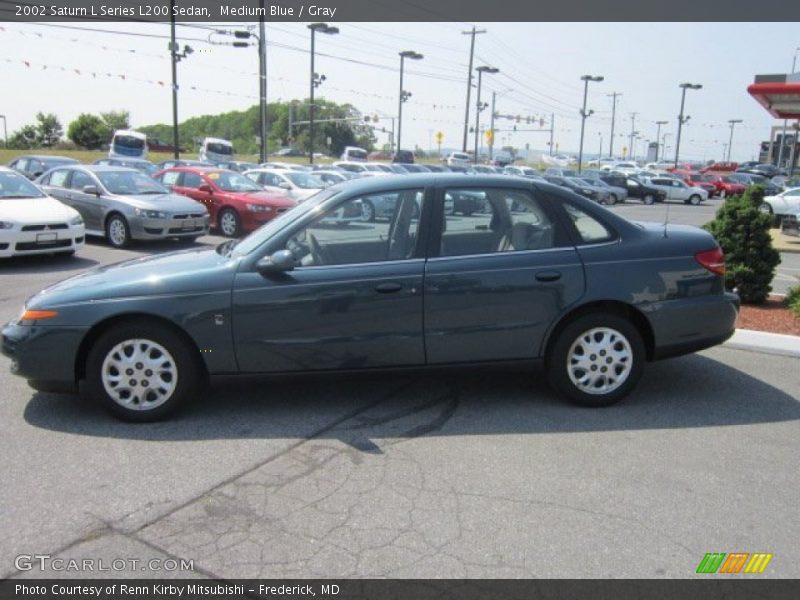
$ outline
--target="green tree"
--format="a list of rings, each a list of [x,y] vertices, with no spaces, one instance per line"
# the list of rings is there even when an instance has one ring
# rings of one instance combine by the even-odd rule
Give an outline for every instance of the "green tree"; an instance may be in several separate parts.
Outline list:
[[[63,128],[57,116],[53,113],[44,113],[40,112],[36,114],[36,122],[35,126],[37,134],[37,141],[42,145],[46,147],[50,147],[56,144],[63,135]]]
[[[114,110],[100,113],[100,117],[107,130],[107,136],[108,140],[116,129],[131,129],[130,112],[125,110],[112,111]]]
[[[29,123],[13,133],[8,141],[8,147],[15,149],[30,149],[36,147],[37,143],[38,134],[35,126]]]
[[[770,284],[774,277],[776,268],[780,261],[780,255],[773,247],[770,232],[772,217],[758,210],[764,198],[764,188],[760,186],[752,186],[743,194],[728,198],[718,210],[715,219],[703,226],[716,238],[726,255],[726,287],[730,290],[736,288],[743,302],[757,304],[765,302],[772,288]]]
[[[68,127],[67,136],[71,140],[78,146],[91,150],[100,148],[108,139],[108,132],[107,127],[101,118],[92,114],[85,113],[78,116]]]

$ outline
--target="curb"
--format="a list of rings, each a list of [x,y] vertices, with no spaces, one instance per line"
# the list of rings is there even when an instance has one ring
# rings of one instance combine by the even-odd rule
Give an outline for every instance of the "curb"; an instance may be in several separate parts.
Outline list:
[[[800,358],[800,337],[796,336],[763,332],[743,329],[736,329],[734,335],[722,345],[725,347],[777,355],[787,356]]]

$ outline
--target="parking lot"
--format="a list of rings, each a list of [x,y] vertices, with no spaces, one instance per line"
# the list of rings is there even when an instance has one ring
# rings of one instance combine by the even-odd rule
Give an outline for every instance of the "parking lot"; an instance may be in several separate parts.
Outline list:
[[[17,571],[14,561],[20,554],[142,562],[95,575],[237,577],[691,577],[706,552],[773,552],[766,577],[799,577],[796,458],[800,452],[800,376],[795,359],[723,348],[649,365],[638,389],[625,403],[606,409],[588,410],[566,405],[545,385],[540,370],[453,371],[291,379],[221,378],[177,420],[137,426],[115,421],[98,407],[76,397],[35,392],[8,371],[8,360],[0,357],[0,431],[5,483],[0,492],[0,576],[42,577],[54,571]],[[74,258],[33,257],[1,264],[0,321],[15,317],[26,297],[44,286],[90,267],[177,248],[172,242],[136,245],[122,252],[94,240]],[[669,205],[669,222],[697,224],[711,217],[719,200],[702,207]],[[667,206],[632,203],[612,209],[634,219],[663,221]],[[193,572],[156,572],[142,566],[152,559],[193,560]],[[225,239],[208,235],[199,242],[211,246]],[[59,576],[87,576],[83,573],[57,572]]]

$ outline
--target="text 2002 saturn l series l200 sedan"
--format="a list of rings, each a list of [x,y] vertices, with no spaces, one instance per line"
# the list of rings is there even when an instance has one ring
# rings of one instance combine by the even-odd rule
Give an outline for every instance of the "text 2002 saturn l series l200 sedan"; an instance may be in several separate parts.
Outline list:
[[[621,400],[635,387],[646,361],[687,353],[721,343],[733,333],[739,298],[723,290],[724,257],[713,237],[692,227],[636,224],[566,190],[524,178],[428,174],[355,180],[330,187],[238,242],[232,240],[214,249],[181,251],[94,269],[48,288],[29,299],[20,317],[2,330],[2,351],[12,359],[12,370],[39,390],[87,392],[123,419],[143,421],[161,418],[195,396],[205,375],[239,373],[285,373],[544,360],[547,379],[564,396],[581,405],[602,406]],[[394,199],[394,210],[372,222],[344,222],[330,215],[353,212],[374,197]],[[482,207],[469,215],[445,214],[447,200],[464,192],[482,200]]]

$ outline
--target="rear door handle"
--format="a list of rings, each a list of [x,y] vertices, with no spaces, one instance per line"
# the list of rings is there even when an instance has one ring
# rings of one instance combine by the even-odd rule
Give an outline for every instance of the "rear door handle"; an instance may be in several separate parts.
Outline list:
[[[375,291],[379,293],[392,293],[400,291],[402,289],[402,285],[398,283],[383,283],[375,287]]]
[[[559,280],[561,277],[561,273],[557,271],[543,271],[536,273],[535,277],[538,281],[545,282],[551,282]]]

